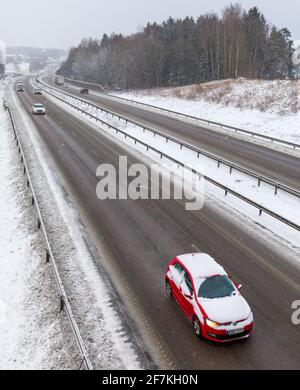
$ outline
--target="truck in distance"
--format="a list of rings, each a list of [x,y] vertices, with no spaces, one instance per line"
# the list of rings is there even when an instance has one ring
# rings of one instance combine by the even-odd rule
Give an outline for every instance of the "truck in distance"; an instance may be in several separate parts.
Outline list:
[[[64,86],[65,83],[64,76],[59,75],[55,75],[55,84],[59,86]]]

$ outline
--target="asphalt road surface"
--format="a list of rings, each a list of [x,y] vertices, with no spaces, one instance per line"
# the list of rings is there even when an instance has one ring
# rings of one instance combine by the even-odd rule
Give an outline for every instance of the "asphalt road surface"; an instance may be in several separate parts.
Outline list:
[[[244,140],[199,126],[188,123],[181,118],[177,118],[171,117],[161,112],[154,112],[135,105],[106,97],[104,94],[96,94],[91,91],[89,95],[81,95],[78,89],[68,84],[68,88],[61,88],[64,90],[102,107],[139,122],[162,131],[183,141],[210,152],[249,169],[257,173],[268,177],[299,191],[300,189],[300,159],[288,154]],[[47,82],[51,84],[51,79],[48,77]]]
[[[115,200],[99,201],[96,196],[96,167],[102,163],[110,163],[117,166],[119,155],[127,155],[129,163],[139,162],[136,156],[100,133],[86,122],[70,114],[46,98],[33,95],[32,88],[25,82],[26,92],[17,96],[30,116],[32,104],[36,102],[47,102],[47,116],[32,116],[33,120],[43,140],[47,146],[67,184],[67,190],[84,219],[91,236],[104,242],[110,255],[110,261],[120,283],[116,280],[117,287],[123,291],[124,302],[129,307],[141,333],[145,335],[145,341],[156,352],[162,368],[191,369],[300,369],[300,327],[291,323],[291,303],[300,297],[300,271],[275,251],[264,241],[255,235],[248,233],[236,222],[208,206],[198,212],[185,211],[181,203],[174,200]],[[164,289],[164,275],[167,263],[177,255],[190,252],[193,245],[214,257],[235,279],[243,284],[242,292],[252,308],[255,319],[255,329],[252,337],[246,341],[224,345],[217,345],[207,341],[200,341],[194,336],[192,327],[175,303],[166,297]],[[129,296],[124,296],[125,286]]]

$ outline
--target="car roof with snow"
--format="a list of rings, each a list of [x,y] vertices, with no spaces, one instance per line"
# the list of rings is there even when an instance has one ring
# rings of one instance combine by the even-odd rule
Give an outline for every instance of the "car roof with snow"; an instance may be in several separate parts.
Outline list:
[[[205,278],[216,275],[227,275],[227,274],[223,267],[218,264],[212,257],[207,254],[203,253],[191,253],[193,254],[188,254],[177,256],[177,259],[188,269],[191,274],[193,278]]]

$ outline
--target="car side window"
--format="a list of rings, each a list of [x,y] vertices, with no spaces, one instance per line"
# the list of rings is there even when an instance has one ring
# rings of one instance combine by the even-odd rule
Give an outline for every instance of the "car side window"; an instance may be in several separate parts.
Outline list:
[[[184,267],[183,269],[182,265],[177,262],[174,264],[174,268],[179,274],[180,272],[180,274],[184,272]]]
[[[177,262],[173,265],[172,273],[173,279],[176,285],[179,286],[183,278],[183,276],[185,272],[184,268]]]
[[[185,271],[184,280],[191,294],[193,293],[193,287],[192,282],[188,274]]]

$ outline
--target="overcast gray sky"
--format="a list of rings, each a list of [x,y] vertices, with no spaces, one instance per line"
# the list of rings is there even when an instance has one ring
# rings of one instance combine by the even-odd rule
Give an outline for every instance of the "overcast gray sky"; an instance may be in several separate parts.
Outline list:
[[[73,45],[77,45],[83,37],[101,37],[104,33],[119,32],[127,34],[135,32],[149,21],[161,22],[171,16],[175,18],[179,17],[192,16],[196,17],[203,13],[211,11],[219,11],[226,5],[230,4],[230,0],[154,0],[148,1],[142,0],[6,0],[1,0],[0,10],[1,14],[0,25],[0,40],[5,41],[8,46],[17,45],[44,47],[68,48]],[[279,27],[288,27],[292,33],[294,39],[300,39],[300,0],[240,0],[239,3],[246,9],[256,5],[260,8],[268,20]]]

